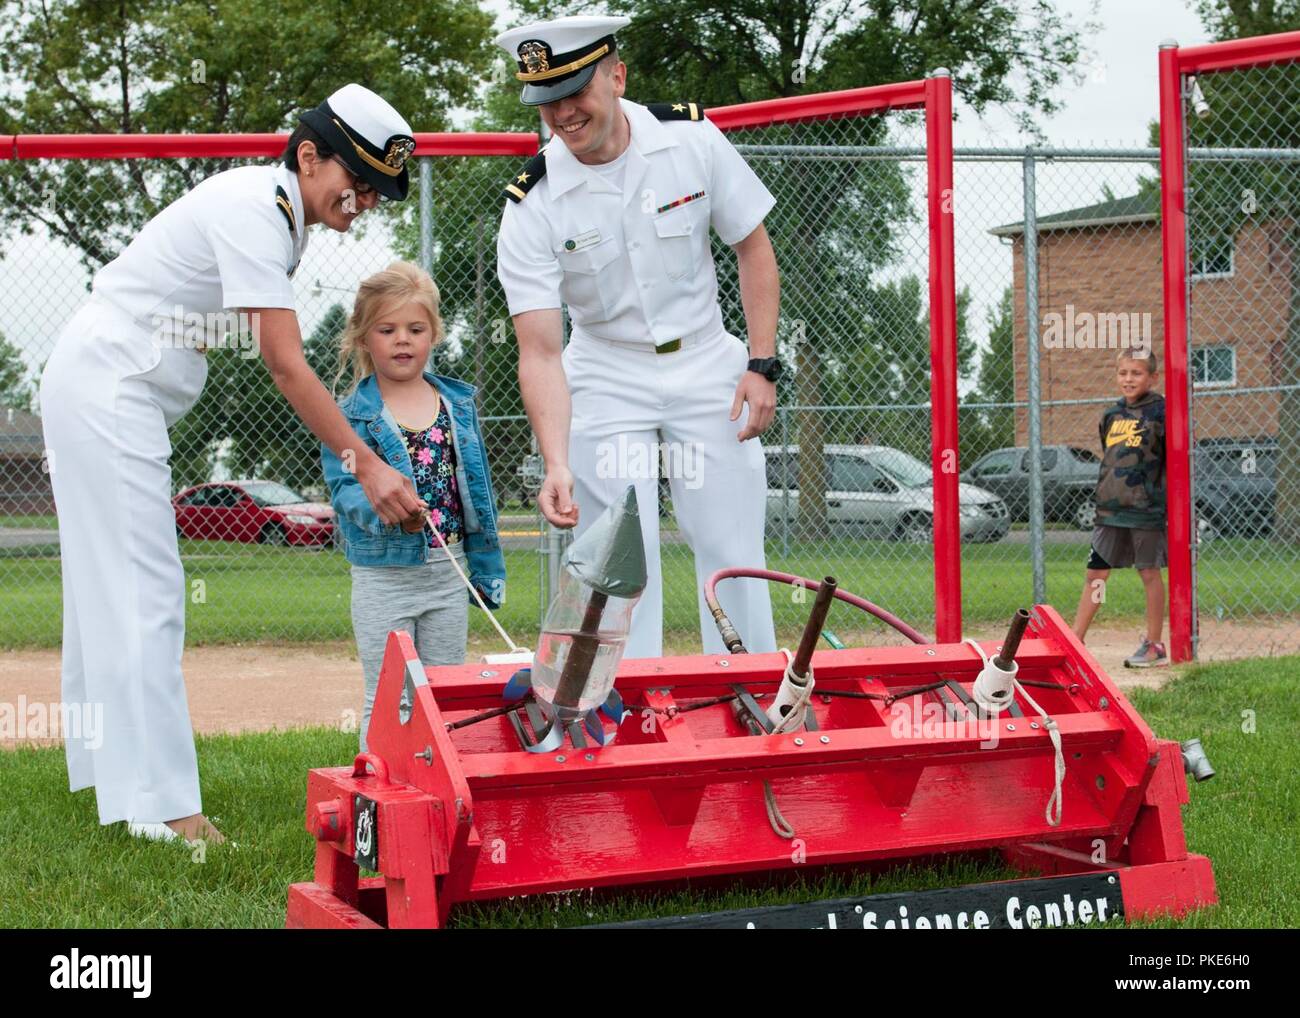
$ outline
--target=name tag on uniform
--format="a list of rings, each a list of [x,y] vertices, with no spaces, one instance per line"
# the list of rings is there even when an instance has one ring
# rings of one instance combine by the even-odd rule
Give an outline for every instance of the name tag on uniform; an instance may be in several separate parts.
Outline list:
[[[597,244],[600,240],[600,236],[599,231],[593,229],[578,235],[572,238],[566,239],[563,243],[564,250],[568,252],[579,251]]]

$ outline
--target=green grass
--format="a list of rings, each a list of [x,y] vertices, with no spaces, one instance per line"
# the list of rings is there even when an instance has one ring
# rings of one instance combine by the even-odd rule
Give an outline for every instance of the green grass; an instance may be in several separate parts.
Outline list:
[[[1189,786],[1191,803],[1184,810],[1189,850],[1208,856],[1213,864],[1221,905],[1178,923],[1162,922],[1161,926],[1295,928],[1300,925],[1300,856],[1295,849],[1300,826],[1300,739],[1300,656],[1196,667],[1158,692],[1138,688],[1127,695],[1159,737],[1174,739],[1200,738],[1217,773],[1210,781]]]
[[[213,847],[199,863],[187,848],[132,840],[120,825],[98,826],[93,792],[68,793],[61,749],[28,749],[0,753],[0,905],[1,927],[273,927],[283,925],[287,884],[311,878],[313,844],[303,827],[306,770],[345,763],[351,759],[356,735],[320,729],[200,739],[198,745],[205,806],[242,847]],[[1295,927],[1300,924],[1300,860],[1295,851],[1295,831],[1300,828],[1300,793],[1294,777],[1300,769],[1300,700],[1296,688],[1300,657],[1195,667],[1161,691],[1134,690],[1131,698],[1159,736],[1176,739],[1200,736],[1219,776],[1191,789],[1191,803],[1183,810],[1189,848],[1213,860],[1221,904],[1162,927]],[[873,877],[809,880],[794,886],[602,900],[580,891],[470,909],[458,916],[457,925],[550,927],[865,893],[922,889],[1009,877],[998,864],[963,859],[935,868],[898,869]],[[1255,734],[1241,731],[1244,710],[1254,711]]]
[[[0,516],[0,527],[16,529],[44,529],[57,530],[57,517],[53,514],[38,514],[36,515],[8,515]]]
[[[191,644],[351,640],[348,564],[340,552],[186,540],[181,546],[188,591],[187,642]],[[832,542],[783,542],[768,541],[767,566],[816,579],[833,572],[842,587],[879,603],[924,632],[933,632],[933,554],[931,546],[849,539]],[[1224,540],[1202,559],[1201,603],[1206,613],[1226,605],[1228,618],[1275,617],[1300,607],[1300,570],[1292,553],[1260,541]],[[58,548],[0,550],[0,647],[58,647],[61,636]],[[963,611],[968,627],[1001,622],[1032,599],[1028,545],[1004,543],[963,547]],[[517,641],[530,642],[538,631],[543,559],[532,546],[507,550],[508,597],[499,619]],[[693,560],[685,545],[664,545],[665,636],[668,644],[691,644],[698,634]],[[1045,546],[1047,600],[1071,619],[1082,584],[1086,545],[1056,543]],[[1144,612],[1143,592],[1138,577],[1129,570],[1114,574],[1099,620],[1136,619]],[[806,591],[773,586],[772,600],[782,638],[795,639],[808,610]],[[832,611],[830,626],[851,642],[885,629],[842,604]],[[471,615],[471,633],[487,637],[493,631],[477,611]]]

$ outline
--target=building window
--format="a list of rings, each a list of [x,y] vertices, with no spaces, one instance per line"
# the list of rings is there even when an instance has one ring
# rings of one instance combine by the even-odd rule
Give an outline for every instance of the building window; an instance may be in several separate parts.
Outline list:
[[[1235,348],[1230,346],[1193,348],[1189,365],[1194,388],[1213,387],[1230,387],[1236,385],[1236,363]]]
[[[1192,241],[1190,253],[1190,268],[1192,280],[1224,278],[1232,276],[1234,269],[1234,245],[1232,236],[1213,236]]]

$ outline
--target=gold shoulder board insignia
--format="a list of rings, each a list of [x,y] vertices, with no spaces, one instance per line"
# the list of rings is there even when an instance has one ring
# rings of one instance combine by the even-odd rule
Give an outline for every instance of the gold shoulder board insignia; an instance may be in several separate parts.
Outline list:
[[[530,159],[506,186],[504,190],[507,198],[513,202],[520,203],[531,189],[546,173],[545,153],[539,153]]]
[[[672,121],[676,120],[689,121],[701,121],[704,117],[704,112],[702,104],[695,102],[673,102],[669,103],[653,103],[647,104],[647,108],[651,114],[661,121]]]
[[[291,233],[296,233],[296,224],[294,211],[292,203],[287,193],[283,187],[277,185],[275,199],[276,204],[279,210],[286,220]]]

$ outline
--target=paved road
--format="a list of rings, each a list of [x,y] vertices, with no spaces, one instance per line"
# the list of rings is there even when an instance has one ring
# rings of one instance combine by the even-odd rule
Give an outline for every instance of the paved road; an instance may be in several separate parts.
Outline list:
[[[536,517],[520,515],[504,516],[500,521],[503,548],[512,549],[538,548],[540,536]],[[49,529],[0,527],[0,549],[57,545],[57,531]],[[1071,530],[1048,530],[1045,536],[1047,544],[1088,544],[1091,532]],[[1027,545],[1029,536],[1027,530],[1014,530],[1003,540],[1003,544]],[[670,530],[661,532],[661,544],[676,545],[685,543],[680,531]],[[769,530],[769,540],[779,540],[781,536],[779,528]]]
[[[0,528],[0,548],[13,548],[46,545],[58,545],[57,530],[34,528]]]

